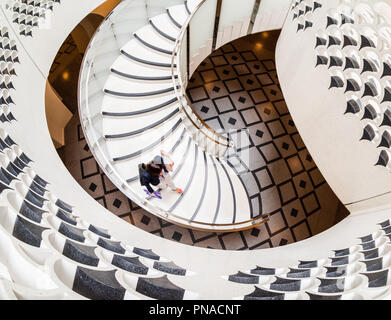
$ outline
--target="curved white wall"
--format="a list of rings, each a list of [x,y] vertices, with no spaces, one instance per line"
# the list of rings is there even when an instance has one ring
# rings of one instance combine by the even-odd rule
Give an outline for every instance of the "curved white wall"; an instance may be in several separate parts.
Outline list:
[[[331,76],[336,69],[323,66],[315,68],[317,62],[316,39],[317,34],[333,34],[332,26],[326,29],[328,12],[338,7],[342,1],[338,0],[322,1],[322,8],[317,9],[309,18],[314,27],[298,31],[298,19],[292,20],[293,12],[290,13],[277,45],[276,56],[276,62],[280,81],[289,110],[299,130],[301,136],[323,175],[336,194],[344,204],[348,205],[352,213],[372,210],[376,208],[387,208],[391,206],[391,183],[389,169],[375,165],[380,157],[375,145],[367,141],[360,141],[363,134],[363,124],[354,116],[350,114],[346,115],[346,100],[345,89],[329,89]],[[361,97],[363,91],[354,93]]]

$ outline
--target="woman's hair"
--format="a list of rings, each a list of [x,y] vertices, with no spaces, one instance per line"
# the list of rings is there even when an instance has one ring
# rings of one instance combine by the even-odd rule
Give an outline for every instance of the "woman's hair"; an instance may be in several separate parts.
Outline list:
[[[148,173],[153,176],[159,176],[162,170],[162,166],[154,163],[155,162],[151,162],[146,165],[146,169],[147,173]]]

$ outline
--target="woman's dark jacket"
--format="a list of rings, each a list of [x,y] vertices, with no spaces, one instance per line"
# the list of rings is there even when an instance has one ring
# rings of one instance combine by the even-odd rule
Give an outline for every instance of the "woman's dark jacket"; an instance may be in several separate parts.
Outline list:
[[[154,190],[151,186],[151,185],[155,186],[159,185],[160,181],[159,176],[155,176],[150,174],[146,171],[146,165],[144,164],[139,164],[139,173],[140,183],[141,185],[146,187],[149,192],[153,194]],[[166,168],[162,158],[157,159],[157,157],[155,157],[154,162],[162,165],[164,171],[167,172],[169,171]]]

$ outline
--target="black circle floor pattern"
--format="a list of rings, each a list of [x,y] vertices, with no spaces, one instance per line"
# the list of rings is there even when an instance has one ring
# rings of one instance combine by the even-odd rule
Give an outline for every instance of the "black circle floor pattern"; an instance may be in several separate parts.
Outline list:
[[[148,232],[167,239],[194,246],[227,250],[247,250],[269,248],[289,244],[309,237],[327,229],[335,223],[336,214],[340,204],[317,168],[301,139],[288,112],[280,88],[273,58],[261,59],[251,50],[237,50],[238,45],[234,42],[225,46],[204,61],[195,73],[188,87],[189,96],[195,109],[210,126],[216,129],[232,130],[228,134],[236,141],[240,141],[237,152],[228,159],[247,187],[255,212],[261,212],[270,214],[270,222],[250,230],[233,233],[211,233],[197,231],[174,225],[156,217],[136,205],[117,189],[98,166],[87,145],[77,115],[73,118],[66,130],[66,145],[63,151],[63,160],[69,171],[85,190],[103,206],[126,221]],[[242,137],[236,140],[235,135]]]

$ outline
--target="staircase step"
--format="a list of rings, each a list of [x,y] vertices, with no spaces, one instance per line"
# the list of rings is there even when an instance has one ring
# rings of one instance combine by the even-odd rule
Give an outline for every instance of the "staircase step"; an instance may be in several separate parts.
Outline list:
[[[76,273],[74,279],[72,290],[90,299],[95,300],[123,300],[125,296],[126,289],[118,282],[115,276],[116,270],[108,271],[103,271],[93,270],[81,267],[77,267]]]
[[[61,223],[59,228],[58,231],[62,234],[68,238],[79,242],[84,243],[86,239],[83,233],[86,230],[84,230],[70,226],[70,225],[63,223]]]
[[[107,240],[108,239],[99,238],[98,243],[97,241],[98,246],[99,246],[113,252],[120,254],[125,254],[126,250],[125,249],[121,244],[120,242]]]
[[[146,152],[139,155],[133,158],[128,160],[115,163],[115,167],[118,171],[122,178],[123,176],[125,180],[130,179],[129,177],[133,178],[132,181],[137,181],[137,184],[133,187],[136,188],[141,192],[140,195],[145,198],[145,194],[142,190],[144,189],[138,184],[138,179],[133,179],[138,177],[138,164],[143,163],[147,163],[152,160],[153,157],[160,154],[160,150],[170,151],[177,143],[181,138],[184,132],[185,128],[177,128],[172,134],[162,141],[158,140],[161,136],[158,134],[162,134],[163,130],[159,130],[151,131],[155,134],[146,136],[151,138],[144,139],[144,146],[151,141],[157,140],[159,143],[156,144],[156,146]],[[164,125],[164,129],[167,130],[176,123],[174,122],[169,122],[169,126]],[[134,139],[126,139],[129,140],[129,145],[133,142],[139,143],[139,141],[134,141]],[[134,150],[132,147],[130,150]],[[109,143],[112,144],[113,141]],[[139,145],[142,147],[142,144]]]
[[[58,209],[56,216],[62,220],[70,224],[75,226],[77,225],[77,221],[76,220],[72,215],[67,212],[63,211],[62,209]]]
[[[254,292],[244,297],[244,300],[284,300],[285,298],[285,294],[283,293],[274,292],[266,290],[256,287]]]
[[[158,262],[156,261],[153,266],[154,269],[170,274],[180,276],[185,276],[186,274],[186,269],[182,268],[178,266],[173,262]]]
[[[347,272],[347,267],[326,267],[326,277],[330,277],[330,278],[346,276]]]
[[[152,20],[153,25],[162,32],[171,38],[171,40],[176,39],[174,40],[175,42],[178,36],[179,36],[180,30],[172,23],[170,18],[167,13],[166,11],[165,13],[151,18],[150,23]]]
[[[252,275],[253,274],[260,275],[275,275],[276,273],[276,269],[272,268],[266,268],[257,266],[257,268],[251,270]]]
[[[160,256],[155,253],[150,249],[144,249],[135,247],[134,249],[133,247],[133,253],[134,253],[145,258],[147,258],[153,260],[159,261],[161,259]]]
[[[69,240],[66,240],[62,254],[72,260],[83,264],[95,267],[97,267],[99,263],[99,259],[96,255],[94,251],[96,247],[92,247],[79,244]]]
[[[318,288],[318,291],[321,293],[337,293],[344,292],[345,282],[345,278],[341,278],[337,279],[320,279],[321,283]]]
[[[201,0],[188,0],[186,1],[187,5],[187,6],[191,13],[192,12],[193,12],[201,2]]]
[[[366,267],[366,271],[369,272],[378,271],[383,269],[383,257],[381,257],[376,259],[368,261],[362,261],[365,263]]]
[[[134,152],[127,154],[115,157],[113,160],[114,162],[123,161],[127,160],[132,159],[146,152],[151,150],[162,143],[164,141],[174,132],[175,132],[180,125],[182,121],[180,118],[171,129],[165,131],[164,135],[163,135],[152,143],[145,147]]]
[[[125,78],[131,80],[138,80],[154,82],[157,81],[172,81],[172,77],[171,75],[163,76],[143,76],[130,74],[124,73],[113,68],[112,67],[111,72],[114,74],[123,78]],[[175,79],[179,78],[178,77],[176,74]]]
[[[151,23],[149,23],[142,28],[138,30],[134,33],[134,37],[143,45],[149,48],[162,54],[171,55],[173,54],[174,42],[170,40],[158,33]]]
[[[42,233],[48,229],[32,223],[21,217],[17,215],[12,233],[14,237],[27,244],[36,247],[40,247],[42,240]]]
[[[42,220],[43,215],[46,211],[33,205],[26,201],[21,200],[21,204],[19,203],[18,207],[14,206],[17,204],[11,202],[13,201],[9,198],[12,206],[14,207],[15,211],[19,212],[20,214],[34,222],[40,224]],[[15,194],[11,194],[13,195],[13,199],[15,202],[17,198],[21,199]]]
[[[228,278],[228,280],[234,282],[244,284],[258,284],[259,282],[259,276],[249,275],[242,272],[238,272],[238,273],[234,275],[230,275]]]
[[[143,59],[138,57],[123,50],[121,50],[121,54],[122,54],[127,58],[136,62],[147,65],[166,68],[171,68],[171,62],[161,62],[150,60]]]
[[[301,280],[287,279],[281,278],[277,276],[276,279],[276,281],[270,284],[270,288],[271,290],[280,291],[286,291],[284,292],[293,291],[300,291],[301,289]]]
[[[389,270],[382,270],[382,271],[367,273],[363,273],[368,279],[368,287],[370,288],[374,288],[383,287],[387,285],[389,285]]]
[[[156,32],[163,37],[173,42],[175,42],[176,41],[176,37],[173,37],[171,36],[167,33],[158,27],[158,26],[151,18],[150,23],[151,25]]]
[[[342,295],[321,295],[308,292],[306,293],[310,296],[310,300],[341,300]]]
[[[189,15],[186,9],[185,5],[176,5],[178,6],[174,6],[167,9],[167,12],[172,20],[172,21],[178,28],[182,28],[183,25],[186,21],[189,16]]]
[[[128,257],[116,255],[114,255],[111,263],[115,266],[132,273],[143,275],[147,275],[148,273],[148,267],[141,263],[138,257]]]
[[[111,237],[107,230],[102,229],[95,226],[91,224],[90,225],[88,228],[88,230],[104,238],[108,239],[112,238]]]
[[[147,77],[152,77],[171,76],[171,68],[160,68],[152,66],[147,63],[141,63],[137,60],[129,59],[126,55],[125,50],[124,53],[118,56],[117,60],[113,64],[111,68],[122,72],[126,74],[137,75],[141,75]],[[170,66],[170,60],[166,59],[161,61],[154,56],[148,57],[143,51],[143,55],[140,55],[140,59],[151,61],[161,62]],[[127,49],[130,53],[134,53],[132,49]]]
[[[166,107],[171,106],[172,104],[177,102],[177,98],[172,98],[168,100],[152,107],[131,112],[112,112],[104,111],[101,113],[105,116],[116,117],[128,117],[141,115],[159,110]]]
[[[286,277],[291,278],[307,278],[311,277],[311,269],[298,269],[290,268],[289,274],[288,272],[286,275]]]
[[[106,95],[103,96],[102,107],[103,111],[108,111],[113,113],[136,112],[143,111],[147,109],[155,107],[167,102],[168,101],[177,100],[175,93],[173,92],[172,94],[152,96],[145,97],[141,99],[139,98],[124,98]],[[166,105],[171,106],[171,103]]]
[[[167,277],[168,276],[164,276],[160,278],[139,278],[137,284],[136,291],[144,295],[155,299],[164,300],[182,300],[185,294],[185,290],[177,286],[170,281]]]
[[[146,132],[147,130],[151,130],[171,119],[179,113],[179,108],[176,108],[176,109],[163,118],[143,128],[128,132],[117,134],[105,135],[106,140],[107,139],[115,139],[128,138],[138,134]]]
[[[208,173],[205,187],[203,191],[204,192],[202,202],[198,203],[199,207],[195,220],[199,222],[208,223],[215,223],[220,214],[221,207],[222,201],[222,190],[225,190],[223,185],[221,184],[221,180],[219,174],[217,161],[212,156],[208,155],[207,158]]]

